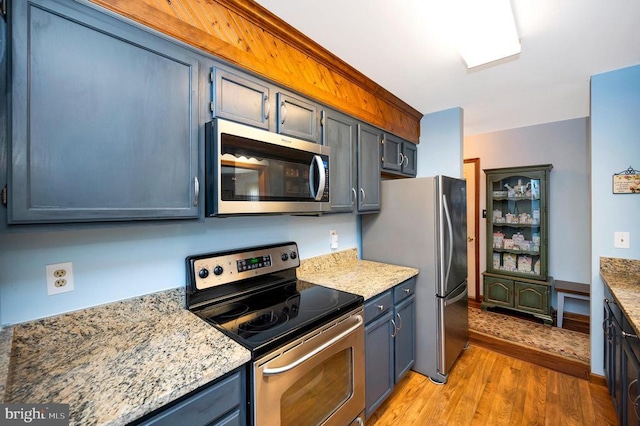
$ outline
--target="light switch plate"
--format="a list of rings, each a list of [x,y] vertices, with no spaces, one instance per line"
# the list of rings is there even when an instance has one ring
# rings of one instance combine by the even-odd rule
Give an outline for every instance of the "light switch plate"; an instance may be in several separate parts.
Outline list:
[[[630,247],[630,233],[628,232],[615,232],[614,235],[614,247],[617,248],[629,249]]]
[[[337,249],[338,247],[338,235],[337,230],[330,230],[330,245],[331,249]]]

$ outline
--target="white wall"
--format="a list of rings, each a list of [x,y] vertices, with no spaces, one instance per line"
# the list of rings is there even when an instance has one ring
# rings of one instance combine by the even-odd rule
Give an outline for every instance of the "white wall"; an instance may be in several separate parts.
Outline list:
[[[582,118],[464,137],[464,158],[480,158],[480,168],[485,169],[542,164],[554,164],[550,175],[549,232],[549,273],[556,279],[587,283],[591,282],[590,265],[590,250],[591,244],[588,153],[588,118]],[[480,217],[480,266],[482,272],[486,269],[486,220]],[[581,301],[568,300],[565,310],[589,315],[589,304]],[[480,211],[486,209],[486,176],[482,171],[479,184],[480,192]],[[552,303],[556,307],[555,294]]]
[[[463,136],[463,112],[462,108],[457,107],[425,115],[421,121],[421,130],[420,143],[418,147],[418,166],[417,177],[424,177],[438,175],[444,175],[452,177],[463,177],[463,162],[462,158]]]
[[[349,214],[337,214],[320,217],[300,217],[284,216],[220,218],[207,219],[203,222],[191,222],[175,221],[146,226],[117,226],[95,229],[6,234],[0,236],[0,323],[11,324],[58,314],[166,289],[184,286],[186,282],[185,256],[194,254],[291,240],[298,242],[301,259],[331,252],[329,234],[330,229],[337,229],[339,236],[339,250],[359,247],[357,216]],[[45,264],[73,261],[74,292],[48,296],[46,291]]]
[[[640,170],[640,65],[593,76],[591,82],[591,195],[592,211],[591,230],[592,236],[591,269],[592,288],[591,295],[591,370],[597,374],[603,375],[603,350],[604,340],[601,325],[603,318],[603,284],[599,274],[599,257],[610,257],[640,259],[640,194],[612,194],[612,175],[626,169],[630,166]],[[630,249],[618,249],[613,247],[613,238],[616,231],[630,231]]]

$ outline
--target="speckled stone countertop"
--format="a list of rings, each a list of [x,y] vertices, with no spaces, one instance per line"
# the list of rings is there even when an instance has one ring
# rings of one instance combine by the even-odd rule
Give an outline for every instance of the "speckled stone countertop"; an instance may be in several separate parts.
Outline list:
[[[600,259],[600,274],[603,280],[610,290],[614,298],[631,323],[637,335],[640,335],[640,260],[623,259],[602,257]]]
[[[184,308],[184,288],[166,291],[13,326],[11,356],[4,396],[4,403],[69,403],[71,425],[120,425],[132,421],[237,368],[250,360],[250,352]],[[0,346],[6,338],[0,335]]]
[[[356,248],[302,260],[297,272],[298,279],[333,288],[364,296],[365,301],[418,274],[420,270],[413,268],[387,264],[358,259],[357,249]]]

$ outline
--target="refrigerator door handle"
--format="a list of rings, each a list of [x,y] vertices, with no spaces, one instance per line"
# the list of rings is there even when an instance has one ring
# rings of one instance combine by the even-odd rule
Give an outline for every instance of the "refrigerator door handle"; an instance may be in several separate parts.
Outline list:
[[[468,296],[467,291],[464,291],[452,299],[445,300],[444,305],[446,307],[452,305],[456,303],[462,299]]]
[[[453,254],[453,234],[451,217],[449,211],[446,194],[442,194],[443,201],[443,205],[446,219],[447,223],[449,242],[449,255],[444,281],[442,284],[445,291],[446,292],[447,285],[449,277],[451,266]]]

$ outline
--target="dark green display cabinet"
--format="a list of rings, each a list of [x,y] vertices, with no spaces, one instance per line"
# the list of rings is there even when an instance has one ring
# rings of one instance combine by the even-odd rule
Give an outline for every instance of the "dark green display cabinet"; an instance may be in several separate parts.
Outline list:
[[[549,177],[552,165],[542,165],[484,170],[486,176],[487,216],[486,220],[487,228],[487,266],[483,276],[483,296],[482,309],[501,307],[524,313],[531,314],[543,320],[547,324],[552,324],[551,305],[551,292],[553,285],[553,278],[548,275]]]

